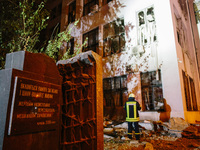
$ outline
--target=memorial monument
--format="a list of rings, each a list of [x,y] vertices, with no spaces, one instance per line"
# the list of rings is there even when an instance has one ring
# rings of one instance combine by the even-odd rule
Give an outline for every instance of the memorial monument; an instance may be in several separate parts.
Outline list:
[[[0,140],[0,149],[5,150],[17,149],[18,150],[41,150],[55,150],[59,149],[60,117],[60,104],[62,97],[61,84],[62,86],[62,78],[60,75],[55,63],[53,59],[43,54],[35,54],[24,51],[21,51],[12,53],[6,55],[6,62],[5,69],[0,71]]]
[[[103,94],[102,63],[102,59],[99,55],[92,51],[87,51],[67,60],[60,61],[57,63],[60,73],[63,78],[63,84],[62,91],[63,89],[62,113],[61,136],[60,149],[63,150],[75,150],[73,149],[82,150],[103,150]]]

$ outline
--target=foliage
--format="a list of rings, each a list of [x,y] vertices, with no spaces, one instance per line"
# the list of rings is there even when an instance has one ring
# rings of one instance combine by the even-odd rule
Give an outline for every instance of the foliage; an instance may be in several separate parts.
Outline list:
[[[47,24],[46,21],[49,17],[48,18],[48,13],[45,11],[42,12],[42,11],[44,7],[44,2],[41,2],[38,6],[36,10],[33,8],[35,4],[34,0],[30,3],[29,4],[28,0],[24,0],[23,2],[19,2],[19,7],[21,11],[20,16],[20,20],[19,24],[21,24],[21,26],[17,28],[15,32],[17,36],[17,37],[12,39],[10,43],[8,43],[8,47],[10,48],[11,52],[23,50],[33,52],[37,50],[34,50],[34,47],[39,40],[39,35],[41,30],[45,28],[46,28]]]
[[[20,9],[22,10],[21,15],[22,21],[23,19],[22,27],[19,31],[20,35],[20,37],[16,42],[17,45],[11,46],[11,49],[15,50],[15,46],[20,46],[17,50],[25,50],[32,52],[36,51],[38,50],[34,50],[34,47],[39,40],[39,35],[41,30],[45,28],[46,28],[47,24],[46,22],[49,18],[49,15],[48,17],[47,12],[42,12],[42,11],[44,7],[44,2],[41,2],[38,6],[38,7],[35,11],[31,12],[33,5],[34,7],[34,3],[33,1],[30,5],[28,1],[29,0],[24,0],[24,2],[23,3],[19,3]]]
[[[47,55],[55,60],[59,59],[57,58],[59,51],[63,45],[63,43],[68,43],[70,41],[71,37],[71,33],[74,28],[78,24],[79,20],[78,20],[76,21],[75,21],[73,26],[72,27],[70,26],[67,27],[66,30],[63,31],[58,34],[53,38],[48,41],[48,44],[45,50],[45,52]],[[77,50],[73,53],[75,54],[70,55],[70,49],[67,49],[67,50],[61,58],[61,60],[68,59],[75,56],[76,55],[80,53],[81,48],[79,44],[76,44],[75,46],[75,50]],[[86,44],[87,39],[86,39],[82,46],[85,46]],[[42,49],[41,51],[43,51]]]
[[[70,49],[67,50],[62,57],[61,60],[65,60],[73,57],[79,54],[81,50],[81,48],[79,44],[76,44],[75,46],[76,52],[75,50],[74,54],[71,55],[70,53]],[[85,47],[87,43],[87,39],[89,38],[86,38],[82,46],[83,47]]]
[[[71,28],[69,28],[69,26],[62,32],[61,32],[58,34],[53,38],[48,41],[48,44],[45,50],[45,52],[47,55],[51,57],[55,60],[57,59],[57,55],[59,51],[59,50],[63,44],[63,42],[67,42],[65,43],[69,42],[69,41],[71,37],[71,32],[74,26],[77,25],[78,21],[77,21],[73,24],[75,25]]]
[[[1,11],[2,15],[0,19],[1,19],[0,37],[0,69],[3,69],[5,64],[5,58],[7,53],[24,50],[24,51],[35,52],[33,53],[43,52],[45,53],[56,61],[58,58],[59,51],[63,44],[69,42],[71,38],[71,33],[74,27],[77,25],[78,21],[75,21],[73,27],[68,26],[66,30],[62,32],[57,34],[49,40],[46,46],[40,49],[36,49],[36,45],[39,41],[39,36],[42,30],[46,28],[47,24],[46,22],[49,18],[49,12],[44,8],[45,4],[45,1],[38,3],[34,0],[12,0],[14,1],[8,0],[4,0],[0,2],[4,5],[1,5]],[[76,52],[72,55],[70,55],[69,48],[61,59],[67,59],[79,54],[81,49],[80,45],[76,44],[75,46]],[[7,17],[8,13],[11,16]],[[86,40],[83,45],[86,45]],[[2,34],[4,35],[2,38]]]
[[[23,50],[33,52],[38,52],[40,51],[34,49],[36,45],[39,41],[39,37],[40,33],[47,25],[46,21],[47,21],[49,17],[48,15],[49,15],[48,11],[44,8],[45,2],[43,1],[39,4],[34,1],[36,0],[2,0],[1,3],[1,26],[0,30],[1,34],[0,41],[0,46],[1,44],[0,51],[1,51],[0,58],[1,62],[0,66],[0,69],[4,68],[1,66],[4,66],[6,53]]]
[[[10,50],[7,46],[8,41],[10,41],[14,34],[15,30],[18,26],[18,24],[15,24],[15,20],[13,19],[14,17],[17,21],[19,18],[19,13],[17,5],[6,0],[2,0],[4,1],[0,1],[0,35],[0,69],[2,69],[5,63],[6,52],[7,53],[11,52],[10,51]]]

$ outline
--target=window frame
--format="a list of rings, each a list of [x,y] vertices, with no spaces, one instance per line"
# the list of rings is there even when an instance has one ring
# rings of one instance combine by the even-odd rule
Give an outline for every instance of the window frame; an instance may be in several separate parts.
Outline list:
[[[73,38],[69,40],[67,44],[67,52],[69,49],[69,55],[73,55],[74,53],[74,38]]]
[[[106,107],[113,107],[111,106],[121,107],[123,106],[127,98],[126,96],[124,99],[124,94],[127,94],[128,96],[127,83],[127,75],[121,75],[123,76],[118,76],[106,78],[103,79],[103,88],[104,98],[106,103]],[[117,85],[117,81],[118,79],[118,83]],[[117,97],[119,98],[116,98]]]
[[[124,17],[120,17],[122,18],[117,18],[117,19],[104,25],[103,28],[103,55],[104,57],[109,56],[113,54],[119,53],[125,50],[125,30]],[[114,34],[112,35],[106,34],[107,32],[106,30],[110,31],[111,28],[113,28]],[[117,49],[113,46],[115,41],[116,43],[117,41]],[[121,25],[120,23],[120,27],[119,25],[118,27],[116,22],[118,22],[121,21],[122,23]],[[107,53],[106,46],[107,44],[108,51]]]
[[[192,102],[192,110],[197,111],[198,111],[198,107],[197,102],[196,94],[194,80],[190,77],[189,76],[190,90]]]
[[[137,44],[140,45],[146,46],[150,45],[155,42],[157,42],[157,31],[156,22],[155,13],[155,9],[154,5],[150,5],[152,6],[146,7],[136,12],[137,20],[136,19],[137,25]],[[150,32],[147,30],[154,30],[152,29],[156,30],[154,32],[153,38],[152,35],[148,35],[148,37],[146,33]],[[139,13],[140,13],[143,12],[144,17],[139,18]],[[148,12],[148,10],[151,11],[150,9],[152,8],[153,9],[152,13]],[[147,16],[150,15],[152,16],[152,18]],[[151,27],[150,29],[147,27]],[[148,25],[151,24],[151,26]],[[152,19],[154,20],[151,20]]]
[[[86,4],[85,2],[86,0],[83,0],[83,16],[84,16],[90,13],[92,9],[91,9],[94,5],[98,4],[96,5],[99,5],[99,0],[87,0],[87,2]]]
[[[185,98],[185,102],[187,111],[198,111],[198,107],[197,103],[196,94],[195,85],[193,79],[189,76],[182,70],[182,74],[184,87]]]
[[[155,71],[151,71],[143,72],[140,73],[141,82],[141,85],[142,101],[144,105],[143,104],[144,111],[165,111],[164,101],[163,96],[163,91],[161,77],[161,71],[159,70]],[[162,105],[160,108],[156,108],[159,107],[154,104],[157,102],[158,103],[163,103],[163,107]],[[156,74],[157,72],[159,76],[159,80],[156,80]],[[155,90],[158,90],[162,92],[158,92]],[[145,93],[146,91],[146,95]],[[145,76],[147,77],[144,77]],[[146,82],[143,82],[144,81]]]
[[[89,50],[91,50],[95,52],[97,52],[97,51],[99,47],[99,27],[96,28],[84,34],[83,35],[83,44],[86,39],[87,38],[88,38],[87,41],[86,47],[83,47],[83,50],[81,51],[85,52]],[[96,34],[95,35],[95,36],[92,35]],[[93,41],[95,42],[92,42]]]

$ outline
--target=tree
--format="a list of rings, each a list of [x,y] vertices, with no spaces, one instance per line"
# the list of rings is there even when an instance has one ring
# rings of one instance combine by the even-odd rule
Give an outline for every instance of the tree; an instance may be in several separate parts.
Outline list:
[[[19,25],[15,23],[16,22],[14,21],[19,19],[19,15],[18,6],[14,1],[2,0],[0,2],[0,37],[0,69],[2,69],[4,67],[6,54],[10,52],[10,49],[9,49],[7,44],[10,43],[7,41],[10,41],[14,36],[15,29],[19,26]]]
[[[51,57],[55,60],[59,59],[57,58],[59,51],[64,44],[64,43],[68,43],[70,41],[71,37],[71,33],[74,27],[76,27],[79,21],[78,19],[77,22],[76,20],[72,26],[68,26],[65,30],[56,35],[54,38],[49,40],[46,48],[44,49],[46,50],[42,50],[40,51],[45,51],[46,54]],[[76,52],[75,50],[74,54],[70,54],[70,49],[67,49],[63,56],[59,56],[61,57],[61,60],[66,59],[68,59],[75,56],[75,55],[79,54],[82,47],[86,46],[87,42],[87,38],[88,39],[87,37],[81,47],[79,44],[76,44],[75,46]]]
[[[1,13],[1,26],[0,30],[1,34],[0,43],[0,52],[1,50],[0,57],[0,69],[2,69],[5,63],[5,57],[6,53],[23,50],[33,52],[39,52],[40,50],[35,49],[36,43],[39,42],[39,37],[40,33],[47,25],[46,21],[47,21],[49,17],[49,13],[45,8],[44,10],[45,1],[43,1],[39,3],[34,0],[2,0],[1,3],[1,9],[0,7]]]
[[[54,38],[50,39],[47,44],[40,44],[45,46],[40,49],[36,48],[37,44],[39,41],[39,36],[42,30],[46,28],[47,24],[46,22],[49,18],[49,12],[44,8],[45,4],[45,0],[39,3],[34,0],[20,0],[22,1],[14,0],[15,1],[7,0],[2,0],[1,3],[1,11],[2,17],[1,15],[0,42],[0,69],[4,68],[6,54],[11,52],[20,51],[22,50],[36,53],[40,52],[46,54],[52,58],[56,61],[58,58],[58,54],[60,49],[63,44],[63,42],[68,43],[71,38],[71,32],[73,28],[77,25],[78,21],[74,22],[73,26],[68,26],[66,30],[60,33],[57,33]],[[67,59],[72,57],[80,53],[80,49],[81,49],[80,45],[75,45],[76,49],[75,53],[72,55],[69,54],[69,50],[66,50],[66,53],[60,59]],[[86,45],[86,41],[85,41],[82,46]],[[40,43],[45,42],[44,40]]]

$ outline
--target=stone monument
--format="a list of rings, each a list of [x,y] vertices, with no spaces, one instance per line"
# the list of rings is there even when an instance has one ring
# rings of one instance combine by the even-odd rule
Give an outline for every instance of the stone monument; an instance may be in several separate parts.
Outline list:
[[[102,60],[101,56],[92,51],[88,51],[77,55],[71,59],[59,61],[57,64],[61,75],[63,78],[63,85],[62,89],[63,93],[62,108],[62,115],[61,122],[62,120],[61,129],[61,135],[60,150],[72,150],[76,149],[83,150],[103,150],[103,97]]]
[[[43,54],[35,54],[24,51],[21,51],[12,53],[6,55],[6,62],[5,69],[0,71],[0,149],[5,150],[17,149],[18,150],[55,150],[59,149],[60,106],[60,102],[62,98],[61,89],[62,82],[62,78],[60,75],[55,63],[53,59]]]

